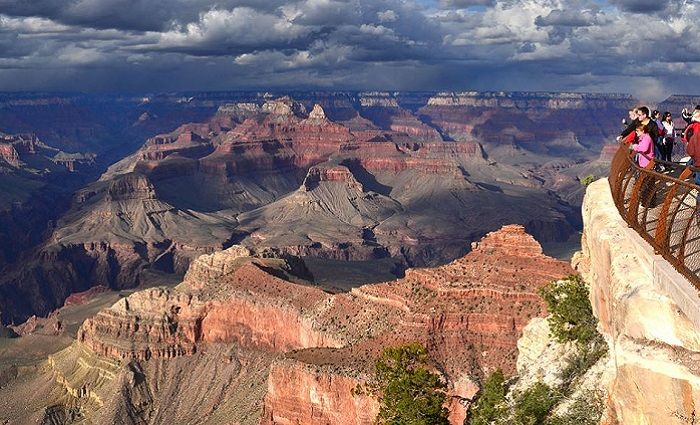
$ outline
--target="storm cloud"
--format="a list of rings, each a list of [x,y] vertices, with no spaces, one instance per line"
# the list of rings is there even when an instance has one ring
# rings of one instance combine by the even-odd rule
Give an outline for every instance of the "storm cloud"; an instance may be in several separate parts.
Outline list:
[[[187,90],[283,89],[490,90],[561,90],[626,92],[654,100],[674,92],[694,92],[687,79],[700,76],[700,47],[694,42],[700,7],[692,0],[569,0],[293,0],[0,0],[0,90],[156,91]]]

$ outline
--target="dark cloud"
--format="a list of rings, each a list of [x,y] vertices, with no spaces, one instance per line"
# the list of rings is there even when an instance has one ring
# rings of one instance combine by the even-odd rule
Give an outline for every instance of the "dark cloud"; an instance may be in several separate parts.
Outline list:
[[[691,0],[642,1],[613,0],[609,2],[589,0],[293,0],[0,0],[0,90],[34,89],[65,90],[128,90],[132,91],[294,88],[383,89],[605,90],[657,96],[687,87],[687,79],[700,77],[700,49],[694,41],[700,10]],[[639,13],[646,13],[641,24]]]
[[[569,9],[565,10],[555,9],[545,16],[538,16],[535,21],[535,24],[539,26],[555,26],[578,27],[591,26],[598,23],[598,11]]]
[[[611,3],[617,6],[623,10],[635,13],[649,13],[663,11],[674,1],[671,0],[611,0]]]
[[[465,8],[473,6],[490,6],[494,4],[496,0],[440,0],[441,7],[446,8]]]
[[[102,29],[116,29],[146,31],[159,31],[167,28],[175,23],[185,23],[195,21],[200,14],[215,8],[227,9],[242,6],[253,7],[260,10],[269,10],[280,6],[283,2],[259,0],[120,0],[0,0],[0,13],[11,16],[26,17],[34,16],[47,18],[64,24],[85,26]]]

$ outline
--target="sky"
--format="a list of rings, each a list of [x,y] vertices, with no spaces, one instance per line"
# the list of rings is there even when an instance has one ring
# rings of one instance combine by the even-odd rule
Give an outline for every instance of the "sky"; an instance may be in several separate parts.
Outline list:
[[[200,90],[276,89],[283,90],[459,90],[628,92],[642,99],[660,100],[671,94],[699,94],[700,67],[700,0],[310,0],[288,1],[266,0],[0,0],[0,90],[84,91],[89,92],[150,92]]]

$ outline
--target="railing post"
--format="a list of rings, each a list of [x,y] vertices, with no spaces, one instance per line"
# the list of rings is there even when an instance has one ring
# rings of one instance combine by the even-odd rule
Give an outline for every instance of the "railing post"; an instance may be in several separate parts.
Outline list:
[[[678,193],[679,187],[677,184],[671,183],[666,195],[659,214],[654,240],[659,251],[669,250],[669,239],[670,237],[669,228],[673,223],[673,218],[675,218],[677,211],[674,212],[673,216],[669,223],[669,214],[671,203]],[[678,178],[682,180],[689,178],[693,171],[687,166],[681,173]]]
[[[640,168],[640,172],[639,176],[635,182],[630,201],[630,206],[627,212],[627,222],[637,229],[640,227],[638,216],[640,198],[640,194],[642,186],[649,177],[648,171],[654,167],[655,163],[653,158],[644,169]]]

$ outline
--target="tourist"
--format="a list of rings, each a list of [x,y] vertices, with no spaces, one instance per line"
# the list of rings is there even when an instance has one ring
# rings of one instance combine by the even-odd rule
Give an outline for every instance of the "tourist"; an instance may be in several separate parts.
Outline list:
[[[661,146],[661,155],[660,159],[667,161],[672,161],[672,155],[674,146],[675,138],[674,133],[675,129],[671,113],[667,111],[665,111],[661,123],[665,134]]]
[[[657,137],[653,139],[655,150],[655,157],[658,159],[665,160],[664,149],[664,141],[665,131],[664,127],[662,123],[661,114],[659,110],[654,110],[651,114],[651,118],[656,124],[658,131]]]
[[[629,135],[635,132],[638,125],[641,124],[647,127],[648,133],[653,140],[657,140],[659,133],[659,129],[655,121],[651,119],[650,115],[650,111],[648,107],[644,106],[639,106],[641,107],[636,108],[637,112],[637,117],[635,122],[631,123],[620,135],[619,141],[621,137],[623,140]]]
[[[636,108],[632,108],[628,110],[628,118],[623,118],[622,120],[622,124],[624,128],[626,128],[634,122],[637,118],[637,110]]]
[[[700,133],[700,109],[696,109],[690,117],[690,121],[688,121],[688,125],[683,132],[683,136],[681,140],[685,146],[685,150],[686,150],[693,160],[695,164],[699,164],[695,157],[690,152],[690,148],[689,144],[693,136],[694,135]],[[698,157],[697,159],[700,159],[700,151]]]
[[[686,123],[689,124],[691,123],[693,114],[696,111],[700,111],[700,105],[696,105],[694,110],[693,113],[690,113],[687,108],[683,108],[681,114],[681,116]]]
[[[637,163],[640,167],[644,168],[655,158],[654,145],[650,131],[650,125],[639,124],[636,128],[637,143],[631,144],[631,149],[637,153]]]

